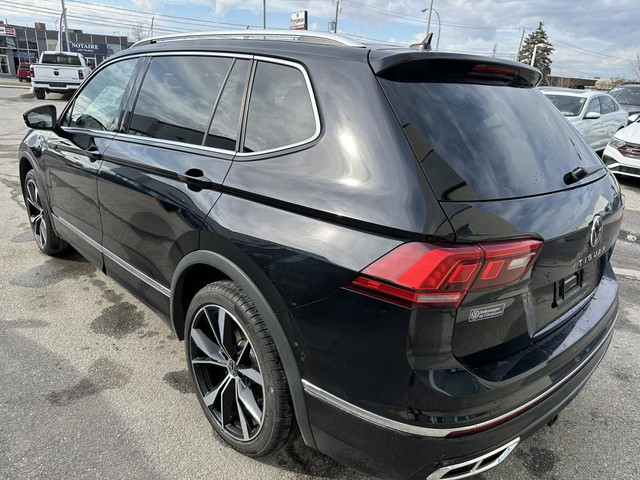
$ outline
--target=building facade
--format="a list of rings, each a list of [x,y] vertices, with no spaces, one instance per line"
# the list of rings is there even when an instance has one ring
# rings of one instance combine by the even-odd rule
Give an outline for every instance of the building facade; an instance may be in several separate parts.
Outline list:
[[[0,21],[0,76],[15,76],[20,62],[35,63],[43,51],[55,50],[58,43],[58,30],[47,30],[44,23],[35,23],[34,27],[6,25]],[[96,66],[109,56],[131,45],[126,36],[112,36],[100,34],[85,33],[81,30],[68,30],[70,47],[67,48],[65,37],[63,33],[63,51],[77,52],[83,54],[92,66]]]

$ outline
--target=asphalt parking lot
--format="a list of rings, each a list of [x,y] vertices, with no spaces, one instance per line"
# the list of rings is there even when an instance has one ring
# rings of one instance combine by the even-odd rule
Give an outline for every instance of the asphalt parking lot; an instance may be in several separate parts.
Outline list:
[[[223,444],[214,434],[191,391],[182,345],[159,318],[130,294],[73,252],[55,259],[41,254],[32,239],[20,189],[17,158],[18,145],[27,130],[20,114],[36,104],[54,103],[60,110],[67,101],[55,94],[42,101],[16,96],[27,88],[0,87],[0,316],[0,479],[73,478],[205,479],[361,479],[368,478],[304,446],[300,439],[274,458],[259,461],[246,458]],[[640,218],[640,180],[622,180],[628,208],[612,262],[619,279],[621,306],[613,342],[605,359],[580,395],[562,412],[556,424],[525,440],[504,464],[476,478],[508,480],[549,479],[637,479],[640,475],[640,400]]]

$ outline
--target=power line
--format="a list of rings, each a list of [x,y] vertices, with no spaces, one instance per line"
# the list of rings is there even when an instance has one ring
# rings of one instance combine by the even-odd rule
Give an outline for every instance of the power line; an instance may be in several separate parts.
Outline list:
[[[632,59],[619,57],[590,50],[570,44],[566,42],[555,39],[551,42],[555,45],[559,45],[561,47],[575,50],[609,59],[621,61],[632,62],[634,61]]]

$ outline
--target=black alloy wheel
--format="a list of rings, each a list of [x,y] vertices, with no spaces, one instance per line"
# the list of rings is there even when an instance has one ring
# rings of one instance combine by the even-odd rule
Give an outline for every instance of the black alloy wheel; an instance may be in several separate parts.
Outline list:
[[[222,281],[208,285],[196,294],[189,308],[185,328],[186,352],[190,373],[201,405],[208,419],[218,433],[237,450],[251,456],[265,456],[281,448],[297,433],[288,387],[276,349],[263,321],[250,300],[236,284],[228,281]]]
[[[67,243],[58,236],[52,227],[50,212],[48,204],[36,176],[34,171],[30,170],[25,176],[23,194],[25,203],[32,232],[37,245],[42,252],[48,255],[56,255],[67,248]]]
[[[28,212],[30,225],[35,239],[38,246],[42,251],[47,247],[47,224],[43,217],[43,209],[37,184],[33,178],[29,178],[26,183],[25,190],[26,207]]]

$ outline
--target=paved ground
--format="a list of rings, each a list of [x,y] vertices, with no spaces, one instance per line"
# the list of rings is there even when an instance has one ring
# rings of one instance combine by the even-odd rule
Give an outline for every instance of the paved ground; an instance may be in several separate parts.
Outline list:
[[[55,94],[42,101],[16,97],[27,90],[0,87],[0,316],[0,478],[33,479],[39,478],[234,479],[296,479],[303,478],[362,479],[367,478],[305,447],[300,441],[273,459],[265,461],[246,459],[221,443],[213,433],[191,391],[181,345],[159,319],[124,290],[74,253],[55,260],[40,254],[31,236],[18,182],[16,152],[25,130],[20,113],[39,103],[55,103],[60,109],[65,103]],[[480,478],[507,480],[554,479],[637,479],[640,471],[640,423],[638,415],[640,388],[640,307],[636,301],[640,293],[640,182],[623,182],[628,201],[624,227],[613,261],[621,286],[621,309],[614,340],[606,358],[583,392],[561,415],[557,423],[525,441],[506,462]]]

